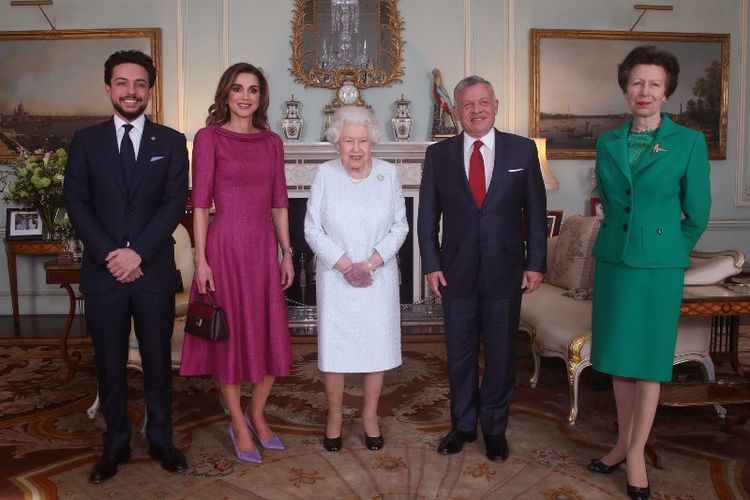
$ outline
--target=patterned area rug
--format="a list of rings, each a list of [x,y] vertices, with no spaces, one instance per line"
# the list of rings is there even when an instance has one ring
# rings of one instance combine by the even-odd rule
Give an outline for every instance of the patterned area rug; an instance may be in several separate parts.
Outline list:
[[[585,467],[590,458],[600,456],[613,442],[614,405],[608,378],[589,369],[582,376],[579,421],[574,427],[567,424],[567,386],[563,365],[560,361],[544,359],[538,388],[527,387],[532,365],[527,344],[519,337],[518,382],[508,433],[511,451],[508,461],[495,464],[486,460],[481,439],[466,446],[463,453],[447,457],[434,452],[438,440],[450,428],[444,345],[440,343],[405,343],[403,366],[387,374],[381,405],[381,425],[387,444],[379,453],[365,450],[358,410],[362,402],[360,377],[347,378],[343,452],[326,453],[321,445],[326,405],[314,345],[294,345],[295,360],[292,375],[276,383],[268,409],[272,425],[288,446],[286,451],[265,451],[263,465],[249,465],[235,459],[225,418],[210,379],[174,377],[175,444],[185,451],[191,468],[185,475],[168,474],[147,456],[147,442],[136,432],[144,418],[140,373],[131,373],[129,415],[134,428],[133,459],[111,480],[97,487],[86,482],[91,467],[98,456],[103,422],[101,415],[89,421],[84,410],[91,404],[96,385],[92,373],[80,372],[66,385],[60,385],[65,369],[55,346],[0,344],[0,498],[368,498],[408,499],[431,498],[469,499],[480,498],[579,499],[624,498],[625,469],[608,476],[588,473]],[[664,469],[648,468],[655,499],[749,498],[750,474],[747,458],[750,447],[750,423],[728,428],[707,408],[659,408],[652,440],[664,463]],[[700,372],[687,366],[680,375],[688,380]]]

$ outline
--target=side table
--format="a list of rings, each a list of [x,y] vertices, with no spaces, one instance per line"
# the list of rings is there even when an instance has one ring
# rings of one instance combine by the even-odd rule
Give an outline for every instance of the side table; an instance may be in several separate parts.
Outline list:
[[[67,291],[69,302],[69,308],[61,338],[61,354],[63,359],[68,367],[68,371],[62,383],[68,382],[78,369],[93,367],[93,349],[90,336],[86,335],[80,340],[80,344],[75,348],[70,347],[70,335],[77,308],[78,301],[82,300],[82,296],[75,293],[71,285],[80,282],[81,272],[81,264],[76,262],[60,262],[56,260],[44,262],[46,284],[58,284]]]
[[[11,240],[5,239],[5,247],[12,305],[13,319],[14,337],[20,337],[20,327],[16,260],[16,255],[32,255],[36,256],[51,255],[56,255],[62,251],[62,242],[58,240],[31,239],[27,240]]]

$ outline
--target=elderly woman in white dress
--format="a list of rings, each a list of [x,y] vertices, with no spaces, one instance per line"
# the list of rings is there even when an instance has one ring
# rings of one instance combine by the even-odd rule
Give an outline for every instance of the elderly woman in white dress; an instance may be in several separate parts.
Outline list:
[[[378,404],[384,377],[384,371],[401,365],[400,314],[398,275],[396,256],[408,233],[405,204],[395,165],[371,157],[371,148],[380,138],[379,128],[372,114],[363,107],[348,106],[338,109],[325,136],[337,147],[340,158],[321,164],[313,182],[305,219],[305,238],[317,258],[318,352],[318,366],[323,373],[328,407],[327,420],[323,444],[327,451],[338,451],[343,447],[341,437],[344,384],[344,374],[351,373],[364,373],[364,400],[361,412],[366,447],[371,450],[380,450],[384,442],[378,420]]]

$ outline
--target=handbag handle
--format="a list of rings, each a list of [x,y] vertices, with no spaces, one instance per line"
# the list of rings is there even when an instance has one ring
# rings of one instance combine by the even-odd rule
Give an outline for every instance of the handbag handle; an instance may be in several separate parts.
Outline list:
[[[204,302],[203,297],[207,297],[208,299],[208,304],[213,306],[217,306],[217,305],[214,294],[211,290],[207,288],[207,292],[204,294],[198,293],[198,299]]]

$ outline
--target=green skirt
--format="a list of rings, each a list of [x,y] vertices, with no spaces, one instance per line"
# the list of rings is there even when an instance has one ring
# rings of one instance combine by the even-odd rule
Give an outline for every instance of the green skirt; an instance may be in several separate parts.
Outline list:
[[[664,382],[671,380],[673,361],[684,282],[684,270],[680,268],[654,269],[634,268],[621,264],[612,264],[596,261],[593,297],[591,362],[596,370],[617,376]]]

